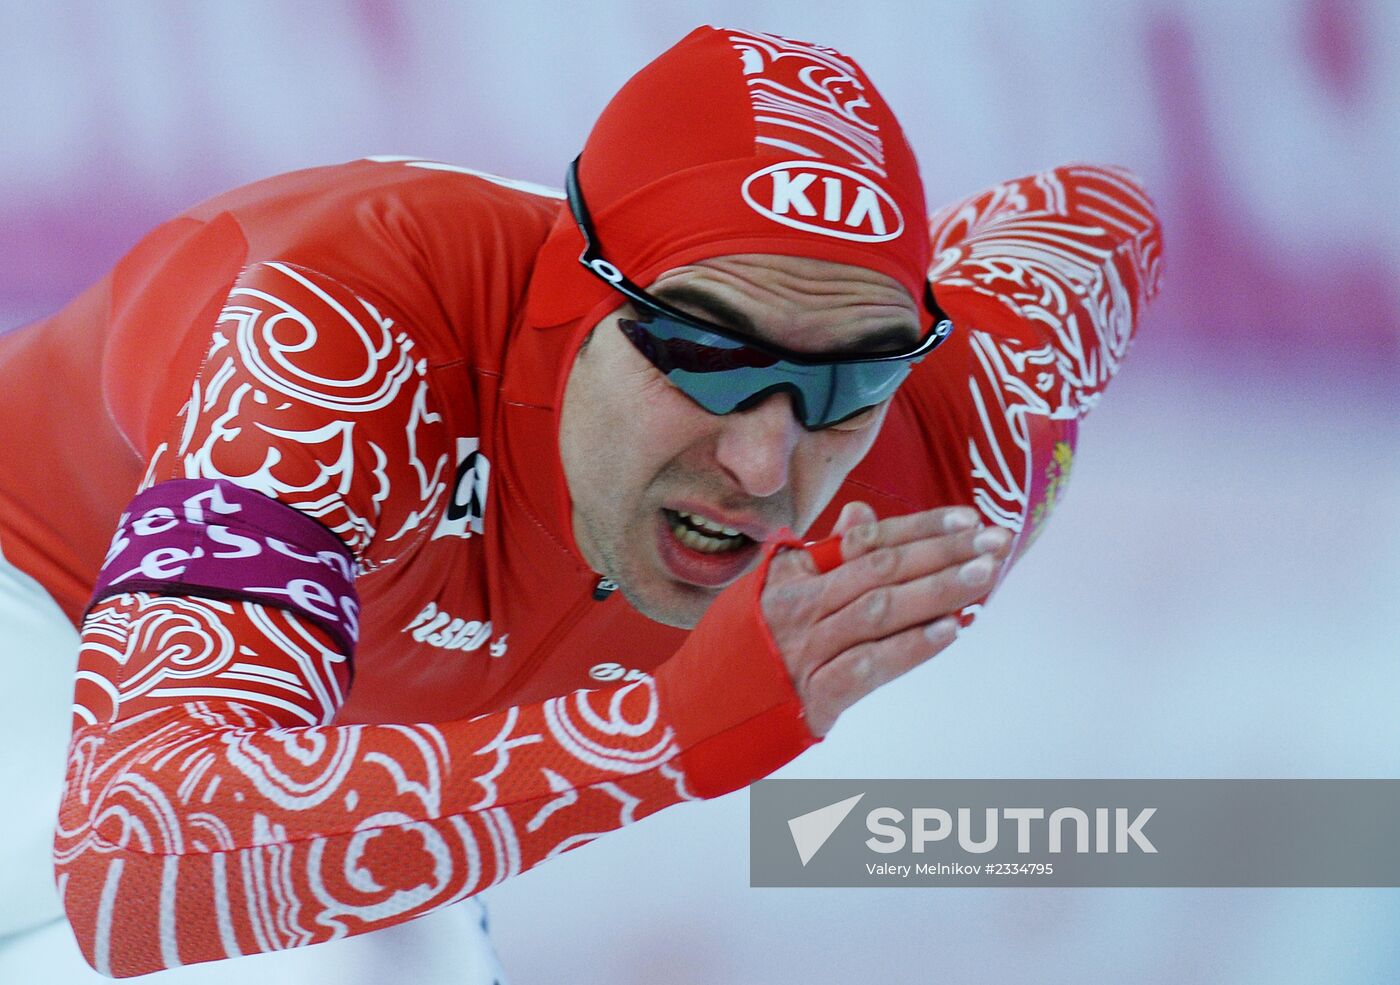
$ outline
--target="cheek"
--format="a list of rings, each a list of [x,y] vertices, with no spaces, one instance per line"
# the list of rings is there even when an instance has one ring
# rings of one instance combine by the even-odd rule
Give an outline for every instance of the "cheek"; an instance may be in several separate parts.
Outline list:
[[[854,467],[863,459],[878,436],[879,427],[875,426],[856,432],[822,431],[812,433],[799,445],[794,473],[794,490],[798,512],[809,524],[824,509]]]
[[[636,381],[629,389],[625,400],[620,401],[607,440],[619,446],[619,453],[652,464],[652,473],[680,454],[696,440],[702,429],[698,426],[707,415],[657,373],[649,372],[646,379]]]
[[[713,430],[713,419],[648,366],[644,372],[626,374],[609,398],[607,415],[599,419],[591,439],[597,450],[596,479],[607,490],[607,508],[630,514],[648,508],[646,500],[659,476],[672,474],[675,463],[691,460],[687,450],[703,445],[708,430]]]
[[[651,457],[666,451],[685,447],[703,427],[706,414],[670,383],[614,330],[604,338],[602,372],[595,377],[594,391],[608,407],[605,440],[628,447],[617,451]]]

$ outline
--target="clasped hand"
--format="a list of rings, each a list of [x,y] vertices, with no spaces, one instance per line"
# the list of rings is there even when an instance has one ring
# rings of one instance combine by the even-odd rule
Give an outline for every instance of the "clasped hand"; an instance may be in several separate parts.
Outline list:
[[[937,655],[957,637],[960,610],[987,594],[1013,540],[1009,532],[999,527],[982,528],[975,511],[967,507],[947,507],[879,520],[867,503],[848,503],[832,531],[841,537],[842,564],[823,574],[805,549],[784,549],[772,559],[761,601],[764,614],[805,710],[806,722],[814,735],[824,736],[841,713],[870,692]]]

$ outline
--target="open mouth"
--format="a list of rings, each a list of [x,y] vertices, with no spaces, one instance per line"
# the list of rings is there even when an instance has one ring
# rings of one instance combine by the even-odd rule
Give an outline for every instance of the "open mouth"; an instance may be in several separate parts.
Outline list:
[[[664,509],[663,513],[676,540],[690,549],[707,554],[718,554],[736,551],[755,543],[750,537],[733,528],[725,527],[703,517],[686,512]]]
[[[752,566],[760,551],[761,544],[749,535],[701,515],[664,507],[659,514],[656,526],[656,548],[661,562],[671,577],[681,582],[704,588],[720,588],[739,578]]]

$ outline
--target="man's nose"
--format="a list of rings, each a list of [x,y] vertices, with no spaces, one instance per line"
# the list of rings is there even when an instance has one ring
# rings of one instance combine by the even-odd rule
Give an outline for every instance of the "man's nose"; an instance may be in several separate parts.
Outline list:
[[[793,452],[805,431],[796,417],[790,395],[777,393],[748,409],[723,416],[716,451],[718,462],[735,480],[746,493],[756,498],[774,495],[787,485]]]

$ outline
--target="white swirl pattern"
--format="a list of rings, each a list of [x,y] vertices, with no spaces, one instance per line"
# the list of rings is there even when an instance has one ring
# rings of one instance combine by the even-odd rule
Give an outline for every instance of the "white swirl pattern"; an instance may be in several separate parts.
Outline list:
[[[415,372],[411,354],[414,344],[405,332],[393,333],[393,320],[384,318],[370,302],[356,298],[362,311],[355,314],[312,279],[286,263],[268,263],[266,267],[289,278],[327,306],[352,333],[351,351],[362,366],[359,371],[335,376],[324,375],[310,365],[299,365],[297,355],[313,350],[321,341],[321,329],[309,316],[281,297],[251,288],[235,287],[219,321],[236,324],[236,340],[245,367],[270,390],[343,414],[367,413],[384,407],[394,400],[404,382]],[[241,305],[232,302],[239,297],[253,298],[263,304]],[[344,332],[339,332],[336,341],[345,344]]]
[[[1160,233],[1150,201],[1131,175],[1119,168],[1069,166],[1000,185],[989,192],[936,214],[930,221],[934,256],[929,277],[942,297],[969,291],[1003,307],[1024,328],[1018,333],[972,327],[970,342],[979,371],[968,380],[969,397],[980,424],[968,440],[974,503],[988,520],[1021,534],[1033,516],[1037,430],[1064,446],[1066,458],[1035,525],[1044,518],[1066,479],[1075,433],[1058,422],[1073,423],[1090,411],[1128,352],[1138,310],[1160,285]]]
[[[362,573],[391,562],[387,544],[401,552],[422,536],[441,505],[450,459],[443,418],[429,397],[426,361],[418,355],[414,340],[373,304],[329,278],[284,262],[255,264],[242,274],[220,316],[204,367],[183,410],[182,428],[158,449],[144,486],[164,478],[227,479],[299,508],[341,537],[357,558]],[[377,542],[376,533],[391,506],[394,535]],[[396,465],[407,460],[418,480],[415,484]]]
[[[396,922],[465,897],[563,851],[690,796],[672,762],[678,750],[650,678],[607,692],[581,692],[556,701],[440,725],[295,726],[290,693],[273,686],[281,669],[330,678],[343,668],[286,652],[263,628],[275,617],[285,639],[297,617],[254,605],[136,596],[107,599],[88,620],[95,642],[84,650],[84,670],[94,678],[131,672],[143,680],[191,651],[182,634],[143,634],[144,650],[122,637],[173,613],[204,607],[233,633],[240,661],[266,666],[264,679],[238,681],[242,701],[227,699],[227,668],[187,682],[207,692],[207,699],[156,700],[155,689],[82,688],[117,702],[77,730],[70,754],[65,802],[56,838],[56,856],[75,925],[95,964],[124,973],[149,968],[149,953],[196,962],[326,940]],[[151,948],[134,944],[121,914],[139,906],[153,877],[164,900]],[[302,715],[320,710],[318,697],[339,685],[302,686]],[[225,895],[210,916],[206,895],[216,883]],[[199,929],[207,918],[219,921],[209,934]],[[83,912],[77,900],[91,900],[97,911]]]
[[[847,160],[878,175],[885,176],[883,143],[878,127],[861,114],[870,106],[854,65],[833,49],[771,35],[734,31],[726,36],[740,56],[751,102],[756,130],[755,141],[808,157]]]

